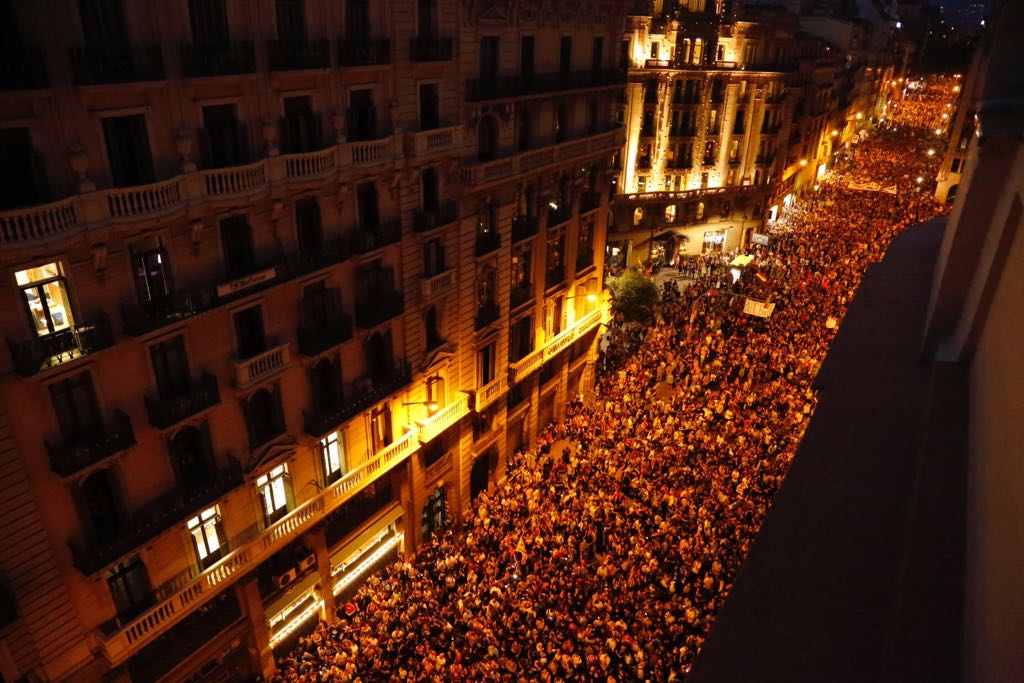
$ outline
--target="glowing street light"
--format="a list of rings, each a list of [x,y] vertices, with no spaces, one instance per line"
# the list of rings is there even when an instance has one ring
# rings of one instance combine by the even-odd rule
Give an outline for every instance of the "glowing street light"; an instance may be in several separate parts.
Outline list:
[[[834,129],[831,132],[831,136],[834,137],[838,136],[839,132],[838,130]]]
[[[808,163],[807,159],[801,159],[800,162],[800,166],[802,167],[806,167]]]
[[[935,134],[938,136],[941,135],[942,131],[941,128],[939,128],[935,130]]]
[[[923,182],[923,178],[922,176],[918,176],[916,179],[916,183],[920,184]]]
[[[933,149],[928,149],[927,152],[927,154],[929,157],[934,156],[935,152],[935,150]]]

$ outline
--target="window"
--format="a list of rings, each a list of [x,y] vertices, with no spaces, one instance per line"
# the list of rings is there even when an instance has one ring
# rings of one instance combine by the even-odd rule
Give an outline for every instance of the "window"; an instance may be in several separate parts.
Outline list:
[[[149,139],[144,116],[140,114],[128,116],[107,117],[102,120],[102,126],[111,175],[112,184],[116,187],[134,186],[153,182],[154,178],[152,159],[150,152]]]
[[[580,222],[578,229],[577,252],[577,268],[585,268],[592,264],[594,256],[593,251],[593,225],[589,220]]]
[[[277,24],[277,35],[280,40],[297,41],[305,41],[306,33],[303,0],[276,0],[275,4]]]
[[[436,238],[423,243],[423,265],[425,277],[432,277],[445,271],[444,252],[443,244],[440,239]]]
[[[39,203],[45,199],[47,185],[45,172],[40,155],[35,152],[28,127],[0,128],[0,157],[4,162],[0,166],[0,211]]]
[[[72,328],[73,324],[70,302],[60,264],[53,262],[44,265],[16,272],[15,279],[21,291],[23,300],[37,336],[43,336]]]
[[[951,163],[950,171],[954,173],[958,173],[960,171],[961,161],[959,158],[954,158]]]
[[[324,413],[343,403],[343,391],[340,359],[336,356],[319,359],[309,370],[309,377],[314,410],[318,413]]]
[[[323,239],[320,208],[316,197],[307,197],[295,201],[295,220],[299,254],[305,258],[316,258],[322,254],[323,246]]]
[[[91,438],[102,429],[98,405],[89,371],[78,374],[50,385],[49,393],[60,430],[65,443],[71,444]]]
[[[251,273],[256,267],[251,228],[245,215],[237,215],[221,220],[220,227],[222,249],[227,277],[236,278]]]
[[[145,304],[163,299],[169,295],[172,290],[170,281],[169,262],[166,251],[162,246],[159,238],[151,238],[134,244],[130,248],[131,260],[136,286],[136,292],[140,304]]]
[[[296,153],[312,151],[320,147],[320,136],[319,123],[315,114],[312,109],[312,99],[309,95],[284,98],[283,103],[284,117],[282,123],[282,150],[287,153]]]
[[[563,296],[558,296],[546,302],[544,311],[545,315],[545,335],[547,339],[551,339],[562,331],[564,323],[564,304],[565,300]]]
[[[428,349],[433,349],[441,345],[444,341],[439,328],[438,314],[436,306],[429,306],[424,313],[424,328],[426,339],[426,345]]]
[[[154,602],[147,570],[137,555],[126,561],[115,566],[107,578],[108,586],[120,621],[124,623],[135,617]]]
[[[560,42],[560,47],[559,68],[560,74],[564,77],[568,75],[571,71],[572,65],[572,36],[562,36]]]
[[[521,38],[520,59],[520,74],[527,83],[533,77],[535,65],[535,40],[534,36],[524,36]]]
[[[435,11],[434,4],[434,0],[417,0],[417,35],[420,37],[429,37],[435,35],[435,22],[434,17]]]
[[[494,121],[494,117],[489,114],[483,117],[478,125],[478,160],[482,162],[493,160],[497,154],[497,138],[498,134],[497,127]]]
[[[196,43],[215,44],[227,42],[229,38],[229,31],[226,11],[225,0],[189,0],[188,5],[191,30],[193,39]]]
[[[556,108],[554,127],[554,139],[556,143],[565,141],[568,133],[568,108],[565,102],[559,102]]]
[[[516,248],[513,252],[511,262],[511,284],[513,290],[522,289],[532,289],[532,248],[528,245],[524,245]]]
[[[358,223],[361,230],[369,232],[373,232],[377,230],[380,224],[379,215],[379,200],[375,182],[372,181],[359,184],[356,189]]]
[[[346,31],[349,36],[362,36],[367,37],[371,36],[370,23],[369,4],[368,0],[345,0],[345,25]]]
[[[434,83],[422,84],[419,87],[419,122],[421,131],[431,130],[439,127],[440,123],[439,110],[439,102],[438,85]]]
[[[288,504],[288,486],[289,474],[287,464],[283,463],[257,479],[257,488],[261,503],[265,524],[269,526],[275,523],[287,514]]]
[[[198,426],[189,425],[177,431],[170,440],[168,447],[173,468],[177,477],[179,487],[188,494],[196,493],[202,490],[210,480],[213,469],[213,457],[208,423],[204,422]]]
[[[248,161],[247,146],[245,142],[245,128],[239,123],[234,103],[202,107],[203,126],[199,136],[200,146],[205,163],[210,168],[219,168],[243,164]]]
[[[478,387],[483,387],[491,382],[495,377],[495,367],[496,343],[492,342],[482,347],[478,350],[478,366],[477,370],[478,378]]]
[[[531,119],[532,115],[531,109],[528,103],[522,103],[518,105],[517,118],[518,125],[517,144],[517,150],[524,151],[530,149],[532,142],[532,123]]]
[[[280,396],[280,388],[276,385],[272,388],[262,388],[256,391],[245,401],[244,406],[245,415],[249,437],[250,447],[256,449],[284,432],[285,428]]]
[[[238,357],[243,360],[257,355],[266,349],[266,342],[263,325],[261,308],[257,305],[244,309],[235,313],[233,318],[238,352]]]
[[[481,82],[492,85],[496,83],[498,73],[498,51],[499,39],[495,36],[485,36],[480,39],[479,58],[479,74]]]
[[[598,36],[593,39],[592,52],[591,69],[593,73],[599,73],[603,68],[603,60],[604,54],[603,37]]]
[[[421,172],[421,205],[424,211],[431,212],[436,212],[440,205],[438,176],[436,170],[432,167],[426,167]]]
[[[92,538],[102,541],[118,537],[122,531],[123,523],[121,502],[112,470],[104,468],[93,471],[82,483],[79,488],[79,497],[85,523],[89,526]]]
[[[520,318],[510,326],[509,337],[509,361],[512,363],[519,361],[533,351],[534,339],[534,318],[532,314]]]
[[[563,230],[550,231],[547,242],[547,286],[550,287],[563,281],[564,279],[564,266],[565,234]]]
[[[78,6],[83,35],[86,43],[91,46],[99,46],[124,45],[129,42],[126,22],[120,0],[79,0]]]
[[[199,564],[204,570],[210,567],[221,558],[223,551],[224,532],[218,506],[214,506],[203,511],[198,515],[187,521],[187,528],[192,538]]]
[[[155,344],[149,348],[159,395],[162,400],[167,400],[188,394],[190,386],[189,368],[183,335],[179,335],[171,339]]]
[[[326,484],[328,485],[338,480],[343,476],[345,467],[345,453],[341,432],[333,432],[320,441],[320,449]]]
[[[393,441],[390,408],[387,402],[373,410],[370,417],[370,427],[372,448],[375,453],[381,450]]]
[[[372,89],[365,89],[350,90],[347,126],[349,141],[365,141],[377,139],[377,114]]]
[[[478,440],[484,436],[493,432],[495,428],[495,408],[491,406],[475,414],[473,418],[473,435],[474,441]]]
[[[444,378],[439,375],[434,375],[426,378],[426,402],[436,404],[438,411],[446,405],[445,384]]]

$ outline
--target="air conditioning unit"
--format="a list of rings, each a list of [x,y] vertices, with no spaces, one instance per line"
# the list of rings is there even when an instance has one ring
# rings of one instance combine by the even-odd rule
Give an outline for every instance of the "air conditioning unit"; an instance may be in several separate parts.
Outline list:
[[[308,570],[316,566],[316,559],[315,554],[311,553],[305,557],[300,559],[298,563],[298,570],[300,573]]]
[[[293,567],[283,574],[277,575],[274,578],[275,583],[282,591],[296,581],[298,576],[296,568]]]

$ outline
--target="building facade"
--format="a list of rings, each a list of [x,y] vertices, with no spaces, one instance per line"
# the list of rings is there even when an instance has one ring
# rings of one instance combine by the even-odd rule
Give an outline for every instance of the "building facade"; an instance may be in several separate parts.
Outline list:
[[[167,0],[157,3],[69,0],[30,4],[1,0],[5,48],[0,65],[0,278],[0,323],[10,351],[0,358],[0,457],[8,495],[0,506],[0,672],[6,680],[225,680],[274,670],[274,653],[316,618],[331,619],[363,576],[466,514],[475,495],[503,477],[507,458],[592,384],[598,330],[606,315],[601,279],[613,160],[624,138],[613,122],[624,76],[617,66],[624,16],[621,3],[487,3],[294,0]]]
[[[691,2],[680,8],[647,7],[648,14],[631,14],[622,50],[630,76],[625,99],[619,105],[626,133],[609,244],[611,256],[621,265],[632,266],[653,258],[669,264],[680,256],[731,250],[747,243],[766,221],[773,221],[782,205],[814,185],[840,148],[881,113],[882,87],[893,73],[893,54],[868,51],[869,28],[849,22],[827,27],[830,39],[844,38],[847,51],[805,30],[805,18],[779,8]],[[805,17],[817,28],[818,17]]]

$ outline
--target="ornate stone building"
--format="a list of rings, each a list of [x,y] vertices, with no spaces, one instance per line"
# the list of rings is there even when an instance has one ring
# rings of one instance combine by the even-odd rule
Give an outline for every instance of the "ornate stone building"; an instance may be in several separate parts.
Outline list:
[[[826,169],[838,147],[872,119],[868,104],[858,113],[857,102],[879,97],[885,53],[868,58],[862,49],[856,59],[802,30],[802,18],[778,8],[735,4],[711,6],[696,0],[678,8],[657,2],[630,15],[623,53],[630,74],[625,99],[619,104],[627,138],[620,162],[614,225],[608,241],[612,256],[621,265],[646,262],[652,255],[670,263],[678,256],[729,250],[748,242],[766,220],[773,220],[786,196],[803,191]]]
[[[624,12],[619,3],[269,0],[53,1],[34,3],[0,0],[0,175],[0,326],[10,352],[0,356],[0,475],[8,494],[0,505],[0,672],[5,680],[230,680],[274,669],[274,653],[317,617],[329,619],[365,574],[465,515],[477,493],[503,478],[507,457],[591,384],[598,328],[606,314],[601,278],[612,161],[623,140],[613,114],[624,77],[617,67]]]

